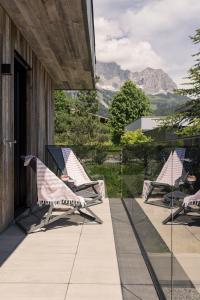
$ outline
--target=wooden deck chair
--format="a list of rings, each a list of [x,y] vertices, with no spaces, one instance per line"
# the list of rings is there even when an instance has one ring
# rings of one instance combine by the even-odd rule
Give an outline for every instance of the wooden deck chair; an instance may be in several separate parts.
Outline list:
[[[143,190],[142,194],[143,198],[144,199],[146,203],[148,200],[155,188],[158,188],[171,190],[171,189],[175,190],[179,188],[180,182],[181,184],[184,179],[185,181],[186,174],[184,174],[183,169],[183,162],[185,157],[185,153],[186,149],[184,148],[177,148],[172,152],[171,152],[160,173],[156,180],[157,181],[153,181],[145,180],[143,186]]]
[[[58,168],[61,172],[62,174],[66,174],[72,179],[74,184],[74,188],[73,190],[74,192],[78,192],[92,188],[93,191],[100,201],[105,197],[105,185],[103,180],[92,181],[88,175],[80,162],[74,153],[71,148],[67,148],[55,146],[47,146],[47,149],[49,153],[50,153]]]
[[[173,222],[180,214],[180,213],[184,212],[184,214],[188,214],[190,212],[195,212],[200,210],[200,190],[193,195],[187,196],[183,199],[183,203],[182,203],[181,207],[179,207],[176,211],[172,213],[161,223],[166,224],[169,222]],[[193,205],[198,206],[198,208],[194,208],[192,207]]]
[[[30,165],[36,173],[37,179],[37,207],[47,206],[49,207],[48,211],[43,219],[37,225],[33,224],[27,233],[30,233],[42,228],[77,211],[83,216],[89,219],[101,224],[102,220],[95,214],[92,211],[89,207],[96,204],[93,199],[89,198],[85,198],[78,196],[61,180],[48,168],[37,158],[33,156],[26,156],[24,165],[26,166]],[[28,213],[29,215],[33,209],[34,204],[28,211],[17,219],[16,223],[22,224],[22,219],[27,217]],[[66,206],[67,210],[63,208],[63,213],[56,215],[52,213],[57,211],[55,210],[60,210],[59,205]],[[87,213],[81,211],[86,209]]]

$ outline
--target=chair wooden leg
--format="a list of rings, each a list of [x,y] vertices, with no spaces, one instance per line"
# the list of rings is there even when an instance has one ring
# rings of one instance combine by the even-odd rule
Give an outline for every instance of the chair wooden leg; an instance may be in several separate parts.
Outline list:
[[[184,210],[184,207],[179,207],[175,212],[171,214],[161,223],[166,224],[169,222],[172,222],[176,217],[177,219],[177,217],[180,213],[181,212]]]
[[[96,222],[100,224],[104,223],[103,222],[90,208],[86,206],[86,208],[85,209],[94,217]]]
[[[103,222],[88,206],[87,206],[83,208],[85,209],[85,210],[89,212],[89,214],[88,214],[84,212],[79,208],[78,210],[80,214],[81,215],[86,218],[90,219],[100,224],[104,223]]]
[[[75,207],[66,211],[63,213],[59,215],[55,216],[52,215],[54,209],[53,205],[51,205],[44,219],[42,219],[38,225],[32,225],[28,231],[23,225],[19,223],[18,225],[27,233],[34,233],[36,230],[41,229],[46,226],[57,221],[58,220],[67,217],[67,216],[72,214],[77,211],[82,215],[85,217],[90,219],[98,223],[103,223],[103,221],[90,209],[86,206],[87,207],[83,207],[89,212],[89,214],[82,212],[81,208],[79,207]],[[24,217],[26,218],[28,215],[27,213]],[[29,208],[29,215],[31,211]],[[20,218],[21,221],[24,218]]]
[[[143,202],[147,203],[149,198],[150,198],[151,195],[154,189],[154,187],[152,185],[151,188],[147,196],[147,199]]]
[[[48,211],[47,215],[45,219],[45,225],[48,224],[50,219],[52,215],[53,209],[53,205],[51,205]]]

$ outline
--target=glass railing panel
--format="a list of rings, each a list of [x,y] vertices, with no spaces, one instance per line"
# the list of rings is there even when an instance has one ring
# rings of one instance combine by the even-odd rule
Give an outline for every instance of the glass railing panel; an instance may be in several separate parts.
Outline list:
[[[192,138],[186,138],[184,139],[178,139],[173,144],[173,148],[177,149],[181,144],[181,148],[185,150],[185,154],[182,159],[183,167],[182,178],[177,184],[175,190],[172,191],[172,201],[171,216],[170,214],[165,226],[171,228],[171,240],[173,257],[172,266],[172,282],[171,299],[180,299],[181,297],[184,299],[200,299],[199,289],[200,277],[199,265],[200,259],[200,216],[199,203],[200,197],[197,195],[200,188],[200,154],[199,141]],[[176,161],[173,161],[173,169],[172,176],[176,176],[177,168]]]
[[[110,147],[111,148],[105,147],[94,147],[93,150],[85,151],[85,147],[79,148],[76,147],[75,151],[80,158],[89,176],[94,180],[103,179],[105,183],[106,191],[106,195],[111,198],[121,198],[121,185],[122,180],[121,171],[121,150]],[[84,153],[82,152],[84,148]]]
[[[143,251],[144,257],[154,283],[161,299],[173,300],[182,299],[200,299],[199,288],[199,282],[200,274],[199,270],[200,252],[200,211],[199,207],[200,193],[198,194],[200,187],[200,152],[199,141],[186,139],[187,140],[178,140],[160,144],[153,143],[142,145],[124,147],[122,153],[122,194],[124,203]],[[153,190],[148,190],[148,181],[157,181],[153,185]],[[145,182],[146,182],[147,194],[145,200],[143,195]],[[159,182],[166,183],[160,186]]]
[[[91,180],[104,180],[105,184],[106,192],[106,196],[112,198],[121,198],[122,192],[122,187],[121,164],[121,148],[117,147],[91,146],[84,146],[64,145],[60,147],[71,148],[74,152],[77,158],[78,158]],[[51,156],[47,150],[47,160],[49,161],[52,171],[56,172],[55,160],[54,162]]]
[[[199,289],[200,285],[200,268],[199,264],[200,260],[200,214],[199,205],[200,196],[188,205],[187,209],[183,210],[183,203],[188,196],[197,194],[200,189],[200,145],[199,140],[185,139],[186,140],[169,141],[166,143],[153,143],[119,147],[114,146],[110,147],[96,146],[70,146],[73,150],[91,179],[96,180],[103,179],[106,187],[106,196],[110,198],[117,198],[122,200],[133,227],[133,232],[136,236],[153,283],[155,286],[160,299],[200,299]],[[172,154],[178,149],[180,155],[181,148],[184,153],[177,162]],[[153,188],[147,184],[153,181]],[[53,165],[52,158],[48,158],[52,165]],[[52,170],[56,172],[56,168],[52,166]],[[146,183],[146,190],[143,188]],[[178,169],[182,164],[182,169]]]
[[[153,143],[149,144],[141,144],[133,146],[127,146],[123,148],[122,157],[122,189],[123,201],[130,218],[141,248],[143,255],[145,261],[151,276],[152,281],[155,286],[160,299],[170,299],[172,284],[171,241],[170,227],[167,228],[167,233],[164,232],[162,222],[167,214],[170,213],[170,208],[168,203],[164,201],[164,195],[170,192],[170,187],[163,186],[159,186],[159,177],[161,180],[161,171],[164,173],[163,167],[166,165],[171,152],[171,146],[166,144],[158,144]],[[155,186],[151,186],[150,181],[155,182]],[[146,190],[143,188],[146,184]],[[144,191],[146,194],[142,195]]]

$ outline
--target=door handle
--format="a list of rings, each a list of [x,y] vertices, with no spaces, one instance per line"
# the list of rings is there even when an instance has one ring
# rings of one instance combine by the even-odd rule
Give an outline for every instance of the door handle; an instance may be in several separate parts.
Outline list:
[[[13,144],[15,144],[18,142],[15,140],[10,140],[4,139],[4,145],[9,144],[10,148]]]

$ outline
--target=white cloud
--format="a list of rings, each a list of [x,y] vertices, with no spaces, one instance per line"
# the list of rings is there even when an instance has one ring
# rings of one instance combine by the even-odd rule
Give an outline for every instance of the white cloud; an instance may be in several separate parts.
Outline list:
[[[138,38],[138,35],[147,36],[157,33],[161,32],[165,33],[168,31],[177,31],[180,25],[183,25],[191,22],[196,23],[197,27],[199,24],[200,2],[199,0],[163,0],[157,1],[152,1],[146,5],[138,11],[128,9],[125,13],[121,15],[120,20],[121,25],[128,31],[135,34]]]
[[[104,62],[109,62],[113,61],[117,63],[124,69],[129,69],[134,71],[143,69],[148,66],[155,68],[162,68],[164,65],[162,60],[155,52],[152,48],[151,44],[146,41],[135,42],[130,36],[126,36],[126,32],[123,31],[118,22],[105,20],[104,18],[98,18],[95,20],[96,34],[96,44],[97,60]]]
[[[155,68],[162,68],[170,74],[175,79],[187,76],[187,70],[193,63],[191,56],[196,50],[189,38],[200,25],[200,0],[143,0],[139,1],[121,0],[94,0],[94,6],[97,5],[97,10],[95,20],[97,59],[106,62],[114,61],[121,65],[122,68],[127,68],[133,70],[139,70],[148,66]]]

